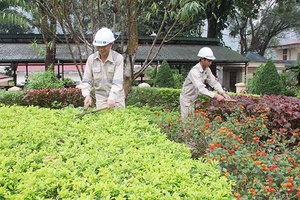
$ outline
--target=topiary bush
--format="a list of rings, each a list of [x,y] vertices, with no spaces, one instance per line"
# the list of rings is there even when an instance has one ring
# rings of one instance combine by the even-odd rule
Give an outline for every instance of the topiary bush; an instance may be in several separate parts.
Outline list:
[[[60,80],[57,78],[52,70],[46,70],[48,71],[36,73],[29,77],[29,81],[28,84],[26,84],[25,88],[28,89],[41,89],[60,88],[64,88],[64,82]]]
[[[164,60],[158,69],[158,71],[155,78],[154,82],[154,86],[157,87],[175,88],[175,84],[173,74],[171,69],[168,63]]]
[[[281,94],[283,87],[280,76],[277,71],[275,64],[269,59],[265,65],[263,65],[259,66],[254,75],[251,84],[250,92],[254,94],[264,95],[265,94],[269,95],[272,94]]]

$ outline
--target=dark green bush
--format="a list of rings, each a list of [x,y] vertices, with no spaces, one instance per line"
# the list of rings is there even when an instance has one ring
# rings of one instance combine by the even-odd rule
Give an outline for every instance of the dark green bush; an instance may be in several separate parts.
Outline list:
[[[53,71],[49,70],[48,71],[36,73],[29,78],[29,81],[27,85],[26,84],[26,89],[39,89],[60,88],[64,88],[64,82],[58,79],[54,73]]]
[[[173,88],[174,88],[175,84],[173,74],[169,65],[167,62],[167,61],[164,60],[158,69],[158,71],[155,78],[154,82],[154,86],[158,87]]]
[[[171,71],[173,72],[172,73],[174,80],[174,88],[179,89],[183,88],[182,87],[183,82],[183,78],[182,74],[179,73],[179,70],[175,69]]]
[[[22,99],[24,94],[23,91],[13,91],[9,92],[4,90],[0,90],[0,103],[4,104],[5,105],[22,105]]]
[[[257,69],[253,78],[250,91],[254,94],[264,95],[265,94],[269,95],[272,94],[281,94],[283,87],[280,76],[277,71],[275,64],[270,60],[269,59],[265,65],[258,66],[260,67]]]

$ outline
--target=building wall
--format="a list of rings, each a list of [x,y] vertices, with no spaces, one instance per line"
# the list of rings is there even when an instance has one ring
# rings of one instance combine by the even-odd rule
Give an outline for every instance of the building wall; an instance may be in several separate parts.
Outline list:
[[[275,53],[275,60],[297,60],[297,58],[300,53],[300,42],[298,41],[296,41],[296,42],[288,44],[281,45],[271,48]],[[285,55],[287,56],[284,56]]]

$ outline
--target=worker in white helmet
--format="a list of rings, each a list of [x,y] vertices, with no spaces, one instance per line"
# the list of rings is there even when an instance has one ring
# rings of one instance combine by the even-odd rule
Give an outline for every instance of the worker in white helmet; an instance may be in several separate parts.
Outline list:
[[[204,95],[208,96],[212,98],[215,98],[220,101],[226,99],[230,99],[230,96],[223,90],[221,85],[216,79],[209,68],[215,58],[215,57],[212,51],[209,47],[204,47],[199,50],[198,57],[200,57],[200,61],[191,69],[183,84],[182,91],[180,95],[181,116],[184,118],[187,117],[194,112],[194,104],[198,97],[200,93]],[[206,87],[205,82],[207,82],[211,87],[215,89],[218,93],[213,93],[215,92],[209,91]]]
[[[93,45],[95,46],[97,51],[88,57],[85,68],[82,82],[81,86],[82,94],[85,97],[84,102],[84,106],[91,105],[92,101],[91,94],[93,88],[95,92],[96,104],[97,109],[101,109],[105,107],[112,108],[116,109],[117,108],[125,107],[125,97],[123,85],[123,64],[124,60],[122,55],[111,49],[115,39],[114,35],[110,29],[104,27],[97,32],[93,41]]]

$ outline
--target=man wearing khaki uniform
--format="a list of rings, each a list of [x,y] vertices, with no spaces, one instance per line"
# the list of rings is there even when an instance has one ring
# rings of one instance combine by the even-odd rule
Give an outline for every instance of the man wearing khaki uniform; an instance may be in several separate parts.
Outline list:
[[[189,116],[189,114],[193,114],[194,104],[198,97],[200,93],[210,97],[215,98],[220,101],[226,99],[230,99],[230,96],[226,94],[221,85],[216,79],[212,73],[209,67],[215,58],[211,49],[207,47],[202,47],[197,55],[200,57],[200,61],[191,69],[183,84],[182,91],[180,95],[181,117],[185,118]],[[206,88],[205,81],[213,88],[220,94],[218,94],[210,91]]]
[[[110,29],[106,28],[102,28],[96,33],[95,38],[93,44],[97,50],[94,54],[90,55],[87,60],[81,86],[82,94],[85,98],[84,105],[91,105],[92,101],[90,94],[93,87],[95,89],[96,105],[98,110],[105,107],[110,108],[115,108],[125,107],[125,97],[123,85],[123,56],[116,52],[111,49],[112,45],[115,40],[114,36]]]

